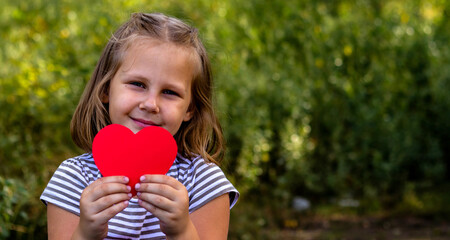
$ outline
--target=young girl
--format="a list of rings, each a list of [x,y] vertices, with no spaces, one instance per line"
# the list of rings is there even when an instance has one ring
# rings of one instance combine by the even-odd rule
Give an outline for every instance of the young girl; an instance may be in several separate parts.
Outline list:
[[[198,37],[197,30],[176,19],[160,14],[147,14],[137,13],[116,31],[108,43],[85,90],[71,122],[72,137],[77,145],[88,153],[64,161],[56,171],[41,196],[41,200],[47,205],[48,239],[227,239],[230,209],[237,201],[239,194],[217,165],[221,159],[224,149],[222,132],[212,107],[212,81],[210,65],[205,49]],[[173,135],[177,142],[179,152],[167,175],[143,175],[135,186],[127,186],[129,180],[124,176],[102,177],[92,157],[92,143],[97,131],[110,124],[122,124],[136,133],[145,127],[153,125],[163,127]],[[137,197],[130,196],[131,187],[137,189]]]

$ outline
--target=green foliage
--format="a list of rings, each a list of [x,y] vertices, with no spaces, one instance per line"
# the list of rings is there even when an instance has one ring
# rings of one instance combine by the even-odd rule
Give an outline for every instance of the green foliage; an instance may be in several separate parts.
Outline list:
[[[80,153],[70,139],[69,122],[80,95],[112,31],[134,11],[159,11],[184,19],[198,27],[212,59],[216,83],[216,104],[228,144],[228,152],[224,168],[243,195],[267,196],[268,213],[283,211],[293,196],[302,195],[321,203],[344,196],[360,199],[365,210],[377,210],[399,206],[398,211],[438,212],[444,199],[426,193],[435,186],[449,181],[450,90],[450,2],[441,0],[390,1],[386,0],[292,1],[227,0],[223,1],[192,0],[188,1],[74,1],[54,0],[20,1],[1,1],[0,16],[0,149],[0,214],[0,237],[45,238],[45,208],[39,200],[39,195],[56,167],[63,159]],[[260,228],[276,226],[283,220],[263,221],[263,216],[244,212],[247,208],[238,209],[239,215],[232,218],[239,225],[231,225],[231,237],[238,238],[246,233],[256,234]],[[253,229],[246,219],[257,222]]]
[[[40,189],[44,183],[37,181],[36,177],[31,174],[26,174],[30,177],[28,182],[24,183],[23,179],[16,179],[0,177],[0,239],[46,239],[46,232],[43,231],[46,227],[45,209],[38,205],[33,200],[41,189]]]
[[[247,187],[273,192],[273,187],[297,194],[324,196],[350,195],[361,198],[395,199],[403,194],[406,181],[425,187],[448,179],[445,174],[448,170],[448,135],[449,83],[448,66],[449,49],[446,43],[448,26],[448,4],[441,1],[428,2],[416,1],[406,4],[394,1],[289,2],[275,2],[247,1],[243,3],[234,2],[225,17],[236,20],[229,24],[232,30],[219,28],[219,36],[233,32],[222,46],[231,53],[223,57],[233,68],[219,69],[219,109],[225,109],[225,131],[231,144],[229,157],[233,169],[238,171],[237,178]]]

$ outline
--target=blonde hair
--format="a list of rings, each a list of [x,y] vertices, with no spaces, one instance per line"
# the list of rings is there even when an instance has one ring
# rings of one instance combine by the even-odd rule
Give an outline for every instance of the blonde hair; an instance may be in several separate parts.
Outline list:
[[[191,158],[199,155],[209,162],[213,162],[217,164],[222,160],[225,148],[221,126],[214,112],[212,101],[212,76],[210,62],[205,48],[199,38],[197,29],[191,27],[180,20],[158,13],[134,13],[128,21],[118,28],[104,49],[90,80],[87,84],[71,121],[71,132],[73,141],[81,148],[88,152],[92,151],[92,142],[98,131],[111,123],[108,111],[108,106],[101,101],[102,96],[108,94],[110,82],[121,65],[126,51],[137,39],[143,37],[171,43],[181,47],[192,48],[198,55],[200,70],[193,78],[192,85],[192,100],[188,109],[194,113],[191,120],[183,123],[174,137],[178,145],[178,152],[184,157]]]

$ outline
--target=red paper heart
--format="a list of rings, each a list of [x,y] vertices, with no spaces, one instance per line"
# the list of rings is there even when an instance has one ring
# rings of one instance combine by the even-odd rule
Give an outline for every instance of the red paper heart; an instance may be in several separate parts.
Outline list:
[[[132,188],[132,194],[136,196],[135,184],[139,182],[139,178],[145,174],[166,174],[172,165],[176,157],[177,151],[177,145],[172,135],[168,131],[163,128],[154,126],[147,127],[141,130],[136,134],[126,127],[118,124],[112,124],[107,126],[98,132],[93,141],[92,150],[94,161],[103,176],[126,176],[130,179],[129,184]]]

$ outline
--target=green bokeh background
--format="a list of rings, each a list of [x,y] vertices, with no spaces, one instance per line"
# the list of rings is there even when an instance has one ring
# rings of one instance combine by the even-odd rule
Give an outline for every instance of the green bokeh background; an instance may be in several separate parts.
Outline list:
[[[229,239],[277,239],[269,234],[285,228],[303,217],[314,215],[330,216],[336,213],[352,215],[388,214],[422,216],[433,219],[449,217],[450,141],[450,0],[335,0],[290,0],[286,1],[240,0],[131,1],[0,0],[0,239],[46,239],[46,210],[38,197],[61,161],[82,152],[70,140],[69,123],[75,107],[105,44],[114,30],[134,12],[161,12],[180,18],[197,27],[209,52],[215,77],[215,103],[226,137],[228,149],[223,169],[242,194],[240,201],[232,211]],[[294,196],[303,196],[311,201],[312,209],[295,214],[291,208]],[[351,209],[340,207],[335,203],[344,198],[357,201],[359,206]]]

